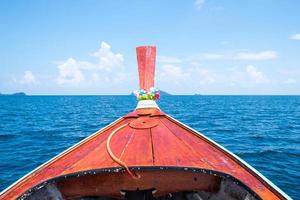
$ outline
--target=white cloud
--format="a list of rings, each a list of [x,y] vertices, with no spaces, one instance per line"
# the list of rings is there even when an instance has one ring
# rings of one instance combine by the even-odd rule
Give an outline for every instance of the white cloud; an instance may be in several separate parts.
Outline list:
[[[300,33],[296,34],[292,35],[291,34],[290,39],[295,40],[300,40]]]
[[[91,76],[91,80],[92,82],[96,82],[100,80],[99,74],[97,73],[92,73]]]
[[[250,65],[249,64],[246,68],[246,71],[251,79],[256,83],[264,83],[269,81],[267,80],[262,72],[257,70],[254,66]]]
[[[83,74],[80,69],[82,63],[79,62],[72,58],[69,58],[63,63],[57,66],[57,67],[59,70],[59,75],[57,79],[57,83],[61,85],[67,84],[76,85],[77,85],[85,81],[85,78]]]
[[[194,76],[196,81],[200,83],[201,84],[210,84],[216,82],[216,80],[213,74],[208,70],[204,68],[196,67],[194,67],[189,69],[190,74]]]
[[[164,56],[157,56],[157,61],[161,63],[175,63],[173,64],[177,63],[181,63],[182,61],[182,59],[176,57]]]
[[[178,84],[182,82],[182,81],[186,81],[189,78],[190,74],[182,70],[181,67],[170,64],[166,64],[162,65],[161,69],[158,74],[158,78],[163,81],[172,82]]]
[[[183,68],[183,67],[171,64],[165,64],[160,67],[158,71],[158,76],[159,82],[162,82],[162,84],[167,84],[169,85],[173,83],[179,86],[189,87],[193,85],[194,86],[198,85],[211,84],[216,82],[216,79],[213,73],[207,69],[202,67],[197,66],[187,67]]]
[[[99,62],[80,61],[73,58],[69,58],[65,61],[61,62],[57,65],[57,69],[59,70],[59,74],[57,78],[56,77],[56,81],[59,85],[78,86],[80,83],[80,86],[88,86],[91,84],[102,81],[106,81],[107,82],[112,81],[115,83],[124,80],[124,74],[122,71],[122,69],[124,58],[122,54],[112,52],[110,45],[105,42],[101,42],[100,47],[97,51],[90,55],[99,59]]]
[[[197,9],[201,9],[203,6],[205,2],[205,0],[195,0],[194,4]]]
[[[25,71],[24,75],[23,76],[19,82],[22,84],[31,84],[36,83],[36,79],[34,75],[31,71]]]
[[[115,67],[122,66],[124,59],[122,54],[118,53],[113,53],[111,50],[111,49],[110,45],[103,41],[102,40],[100,47],[100,49],[93,53],[91,55],[99,59],[99,63],[98,66],[101,70],[103,68],[107,70],[111,70],[112,67]]]
[[[268,50],[270,51],[251,52],[245,52],[225,53],[202,53],[197,55],[199,56],[194,56],[183,60],[185,61],[189,61],[210,60],[269,60],[277,58],[277,53],[276,51],[272,51]]]
[[[262,51],[260,52],[241,52],[237,54],[236,59],[245,60],[268,60],[277,58],[277,53],[274,51]]]
[[[288,78],[288,79],[282,82],[285,84],[294,84],[298,82],[296,80],[292,78]]]

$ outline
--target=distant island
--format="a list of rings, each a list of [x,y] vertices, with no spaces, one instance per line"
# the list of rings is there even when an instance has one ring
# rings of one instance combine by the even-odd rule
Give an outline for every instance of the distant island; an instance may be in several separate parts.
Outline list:
[[[160,93],[161,96],[171,96],[173,95],[169,93],[161,90]]]
[[[27,95],[23,92],[19,92],[15,93],[9,94],[4,94],[0,93],[0,96],[25,96]]]

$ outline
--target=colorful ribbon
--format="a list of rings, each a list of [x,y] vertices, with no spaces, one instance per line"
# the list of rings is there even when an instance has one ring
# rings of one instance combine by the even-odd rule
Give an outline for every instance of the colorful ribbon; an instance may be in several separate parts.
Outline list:
[[[138,101],[143,100],[158,100],[160,97],[160,92],[157,88],[151,87],[148,91],[143,89],[137,90],[134,91],[134,95],[136,96]]]

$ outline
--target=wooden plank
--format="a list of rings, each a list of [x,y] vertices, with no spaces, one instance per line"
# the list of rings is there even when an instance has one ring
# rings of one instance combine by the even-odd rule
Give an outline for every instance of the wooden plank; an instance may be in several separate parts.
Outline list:
[[[160,122],[159,125],[151,129],[153,142],[154,160],[156,166],[197,166],[199,162],[197,153],[194,151],[181,140],[174,135],[164,124]],[[211,168],[206,162],[202,162],[202,167]]]
[[[178,138],[189,147],[192,151],[197,152],[197,157],[201,159],[199,161],[199,165],[202,165],[202,162],[206,162],[215,170],[222,167],[226,168],[228,170],[234,170],[236,167],[236,163],[234,162],[221,152],[216,150],[216,149],[205,141],[193,134],[182,128],[175,123],[171,121],[166,118],[161,118],[161,122]]]
[[[150,129],[136,129],[133,137],[124,150],[124,154],[119,158],[123,161],[129,166],[149,166],[153,165],[153,160],[152,149],[151,138]]]
[[[99,139],[102,142],[97,146],[88,154],[84,157],[77,161],[69,168],[65,171],[62,173],[65,174],[71,173],[75,172],[101,168],[111,167],[114,163],[107,152],[106,148],[106,144],[108,136],[113,132],[113,128]],[[119,156],[123,150],[127,142],[130,138],[133,133],[133,130],[128,126],[126,126],[126,127],[115,134],[110,144],[111,148],[116,156]],[[116,128],[120,126],[119,125],[114,127]]]

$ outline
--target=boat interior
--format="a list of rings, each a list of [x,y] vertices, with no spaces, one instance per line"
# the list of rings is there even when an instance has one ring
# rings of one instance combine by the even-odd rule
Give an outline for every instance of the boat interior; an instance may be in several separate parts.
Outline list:
[[[67,200],[120,200],[118,199],[131,200],[135,199],[138,200],[257,200],[261,199],[250,189],[242,183],[233,177],[223,173],[200,169],[183,168],[169,169],[163,168],[146,170],[140,169],[135,171],[139,174],[141,178],[135,179],[130,176],[119,168],[114,169],[92,170],[55,178],[40,184],[24,193],[19,199],[38,200],[36,199]]]

